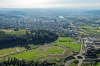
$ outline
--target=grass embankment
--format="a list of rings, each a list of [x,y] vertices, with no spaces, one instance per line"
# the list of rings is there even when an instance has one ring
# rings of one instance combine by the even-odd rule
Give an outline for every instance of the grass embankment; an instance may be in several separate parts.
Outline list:
[[[0,57],[8,55],[12,53],[19,52],[25,50],[25,48],[23,47],[15,47],[13,48],[9,48],[1,49],[0,52]]]

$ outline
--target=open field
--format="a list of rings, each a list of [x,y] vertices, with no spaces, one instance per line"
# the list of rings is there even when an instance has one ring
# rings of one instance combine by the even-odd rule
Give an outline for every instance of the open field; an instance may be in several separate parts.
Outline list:
[[[48,55],[41,50],[39,49],[35,49],[33,50],[24,52],[16,54],[10,57],[15,57],[19,59],[34,60],[35,60],[43,58],[47,56]]]
[[[19,52],[25,50],[25,48],[21,47],[15,47],[13,48],[9,48],[1,49],[0,52],[0,57],[8,55],[12,53]]]
[[[55,46],[53,47],[49,47],[47,50],[48,53],[51,54],[63,54],[64,53],[64,49],[63,49],[60,47]]]
[[[68,37],[59,37],[57,41],[66,42],[75,42],[75,39]]]
[[[66,56],[71,54],[71,51],[69,51],[65,48],[63,48],[61,47],[48,44],[48,45],[41,46],[35,49],[27,51],[20,53],[10,56],[10,57],[14,58],[12,57],[15,57],[19,59],[33,60],[42,59],[46,58],[50,58],[54,57],[61,58],[65,56],[66,54]],[[66,52],[66,53],[63,52],[67,51]]]
[[[77,43],[73,38],[60,37],[60,39],[59,37],[57,41],[55,41],[55,44],[57,44],[61,46],[65,46],[70,48],[72,50],[80,51],[80,46],[82,45],[78,44]]]
[[[34,60],[41,59],[46,57],[47,55],[48,54],[44,53],[40,50],[34,50],[30,51],[21,53],[11,56],[11,57],[15,57],[19,59]]]

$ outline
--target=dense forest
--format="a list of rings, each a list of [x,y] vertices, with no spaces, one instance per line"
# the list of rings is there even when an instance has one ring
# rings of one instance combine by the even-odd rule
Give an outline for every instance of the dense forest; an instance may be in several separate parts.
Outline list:
[[[5,32],[1,31],[0,32],[0,48],[10,47],[17,46],[24,46],[28,44],[33,44],[31,43],[35,44],[39,44],[50,43],[56,40],[58,37],[55,33],[49,31],[43,30],[33,30],[35,31],[26,32],[26,34],[24,35],[18,36],[9,34],[5,34]],[[12,43],[12,41],[13,41],[13,42]]]

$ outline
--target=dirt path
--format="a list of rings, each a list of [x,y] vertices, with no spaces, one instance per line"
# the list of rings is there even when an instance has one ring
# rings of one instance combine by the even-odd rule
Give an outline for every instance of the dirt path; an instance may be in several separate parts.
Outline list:
[[[72,60],[67,61],[69,62],[65,62],[65,66],[69,66],[71,63],[75,61],[74,59]]]
[[[17,52],[21,52],[20,51],[17,47],[16,50]]]

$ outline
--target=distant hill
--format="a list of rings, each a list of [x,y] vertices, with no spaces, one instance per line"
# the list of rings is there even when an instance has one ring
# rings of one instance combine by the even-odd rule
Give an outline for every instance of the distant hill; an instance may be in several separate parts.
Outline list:
[[[8,14],[17,15],[27,15],[23,12],[19,11],[11,11],[9,12],[8,13]]]
[[[89,11],[85,11],[84,14],[93,15],[100,15],[100,10],[93,10]]]
[[[21,18],[19,17],[24,16],[27,15],[23,12],[19,11],[8,11],[10,12],[5,11],[5,12],[0,13],[0,16],[6,18]]]

